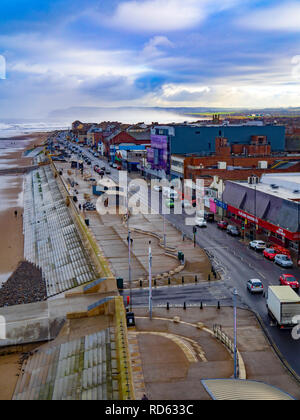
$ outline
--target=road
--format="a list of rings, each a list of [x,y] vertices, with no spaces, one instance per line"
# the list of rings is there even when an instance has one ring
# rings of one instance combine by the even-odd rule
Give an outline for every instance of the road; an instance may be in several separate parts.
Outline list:
[[[290,330],[279,330],[270,320],[267,313],[265,300],[263,296],[250,295],[246,288],[247,281],[252,278],[259,278],[263,283],[265,290],[271,285],[279,285],[279,277],[286,270],[265,259],[263,255],[249,249],[241,239],[232,237],[217,228],[216,223],[210,223],[206,229],[198,228],[196,236],[197,245],[206,250],[213,260],[215,265],[222,270],[222,282],[219,282],[220,294],[214,286],[209,293],[209,285],[199,285],[169,288],[158,288],[153,290],[153,305],[170,303],[177,304],[198,304],[202,301],[211,302],[215,304],[217,300],[223,298],[224,302],[230,302],[233,289],[237,289],[240,302],[259,314],[270,335],[284,357],[295,371],[300,375],[300,340],[296,341],[292,338]],[[193,232],[192,226],[185,226],[185,215],[170,214],[165,216],[178,230],[192,238]],[[133,291],[134,305],[143,305],[147,304],[148,291]],[[96,158],[85,149],[83,149],[85,153],[91,160],[93,165],[98,164],[103,165],[108,163]],[[111,167],[111,178],[118,183],[118,171]],[[287,271],[300,279],[300,273],[298,267]],[[150,197],[140,196],[141,202],[146,202]]]

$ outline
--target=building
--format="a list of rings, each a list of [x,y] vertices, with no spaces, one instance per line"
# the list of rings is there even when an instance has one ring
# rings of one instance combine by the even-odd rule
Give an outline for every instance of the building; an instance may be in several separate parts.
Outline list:
[[[177,125],[173,125],[165,126],[161,125],[155,126],[151,129],[151,148],[148,152],[148,166],[145,171],[152,175],[155,171],[171,176],[172,166],[177,166],[172,163],[172,156],[213,157],[222,153],[225,157],[230,158],[235,155],[241,155],[249,157],[256,156],[269,156],[271,152],[276,153],[283,153],[285,149],[285,126],[259,125],[246,124],[242,125],[222,125],[218,124],[208,125],[199,124],[195,125]]]
[[[300,255],[299,243],[300,239],[300,172],[295,174],[291,173],[281,174],[283,173],[267,174],[262,176],[260,182],[254,178],[249,178],[248,182],[240,182],[226,181],[222,202],[216,202],[217,206],[222,206],[226,211],[227,216],[235,223],[245,228],[245,234],[251,239],[259,235],[266,240],[290,249],[296,252]]]

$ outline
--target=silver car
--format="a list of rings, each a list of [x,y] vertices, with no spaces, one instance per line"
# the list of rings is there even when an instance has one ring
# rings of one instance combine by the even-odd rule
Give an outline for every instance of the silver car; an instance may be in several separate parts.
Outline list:
[[[281,267],[288,268],[292,268],[293,266],[293,262],[288,256],[279,254],[277,255],[276,255],[274,260],[276,264],[280,265]]]
[[[257,279],[250,279],[247,283],[247,287],[248,291],[252,294],[257,293],[262,293],[264,292],[264,288],[262,283],[261,280]]]
[[[255,241],[250,242],[249,246],[250,248],[255,250],[258,251],[264,251],[262,250],[266,249],[266,243],[262,241],[258,240],[253,240]]]

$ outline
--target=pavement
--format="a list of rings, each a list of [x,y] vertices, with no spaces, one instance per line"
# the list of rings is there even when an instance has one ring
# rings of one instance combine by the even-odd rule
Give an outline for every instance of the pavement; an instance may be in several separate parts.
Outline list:
[[[135,382],[140,396],[144,391],[150,400],[206,400],[210,398],[201,384],[201,379],[228,378],[233,377],[233,359],[225,347],[211,334],[206,330],[212,330],[214,324],[220,324],[229,337],[233,338],[233,313],[232,308],[206,308],[201,311],[197,308],[189,308],[185,310],[177,308],[172,308],[168,311],[164,308],[153,308],[153,321],[149,321],[147,308],[135,308],[136,328],[129,331],[129,337],[135,345],[131,353],[133,366],[137,376]],[[238,323],[238,349],[245,364],[247,379],[251,380],[262,381],[270,385],[275,386],[288,393],[296,399],[300,399],[300,386],[284,368],[268,343],[254,315],[249,310],[239,309],[237,313]],[[199,321],[204,325],[203,329],[196,328]],[[175,317],[179,317],[182,322],[174,322]]]

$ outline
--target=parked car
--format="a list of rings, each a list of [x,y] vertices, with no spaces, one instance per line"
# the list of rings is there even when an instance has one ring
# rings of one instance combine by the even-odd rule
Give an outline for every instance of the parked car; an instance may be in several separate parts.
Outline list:
[[[247,283],[247,287],[248,291],[252,294],[257,293],[262,293],[264,292],[264,288],[262,282],[258,279],[250,279]]]
[[[263,252],[264,257],[269,260],[274,261],[276,255],[278,255],[278,253],[275,249],[271,248],[266,248]]]
[[[237,227],[232,225],[228,225],[227,228],[227,233],[231,235],[232,236],[237,236],[235,237],[241,236],[241,233]]]
[[[296,276],[294,276],[290,274],[282,274],[279,280],[281,285],[285,286],[289,286],[293,289],[297,291],[299,291],[300,284],[299,283],[295,277]]]
[[[225,221],[221,221],[217,223],[217,227],[222,230],[226,230],[228,226],[228,223]]]
[[[207,223],[205,219],[201,217],[196,217],[195,221],[195,225],[199,227],[207,227]]]
[[[249,243],[249,248],[252,249],[256,250],[257,251],[262,251],[266,249],[266,243],[262,241],[258,240],[255,240]]]
[[[107,175],[111,174],[111,170],[107,168],[105,171],[105,172]]]
[[[293,264],[292,259],[285,255],[279,255],[281,254],[277,255],[276,255],[274,260],[276,264],[280,265],[282,267],[288,268],[292,268],[293,266]]]

